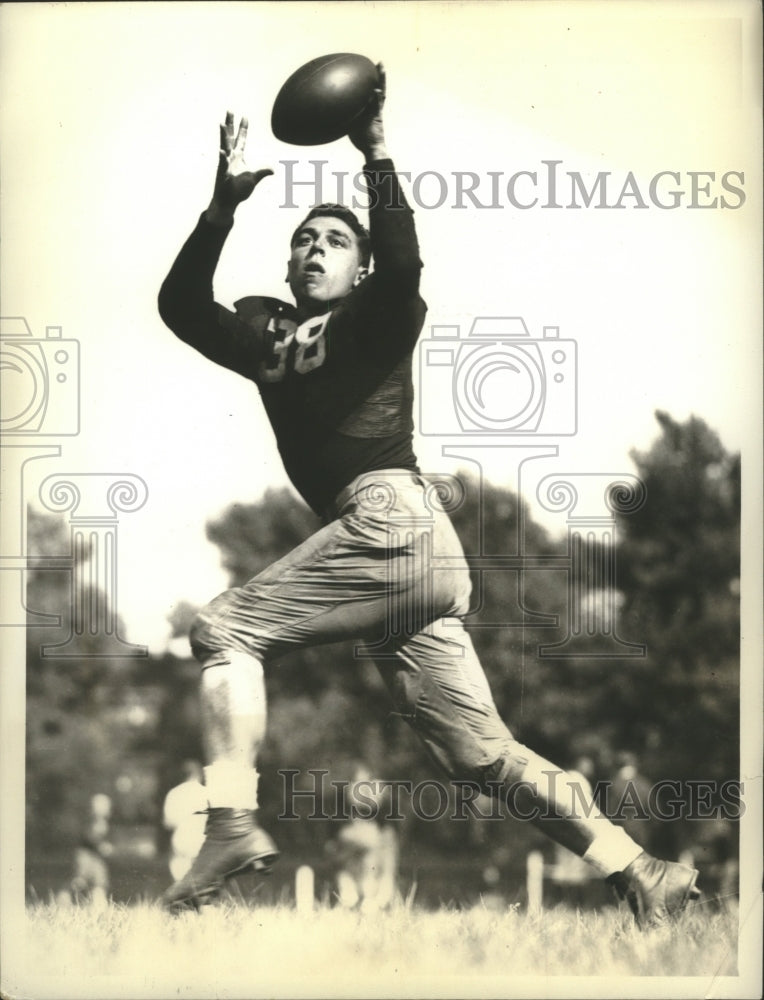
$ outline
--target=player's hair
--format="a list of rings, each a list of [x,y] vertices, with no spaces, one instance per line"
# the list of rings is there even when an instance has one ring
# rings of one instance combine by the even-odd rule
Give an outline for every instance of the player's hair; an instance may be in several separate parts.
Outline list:
[[[313,207],[295,230],[290,241],[290,246],[293,246],[298,235],[309,220],[319,217],[331,217],[340,219],[350,228],[357,238],[361,259],[362,267],[368,267],[371,257],[371,244],[369,231],[363,226],[352,210],[341,204],[333,203],[324,203]]]

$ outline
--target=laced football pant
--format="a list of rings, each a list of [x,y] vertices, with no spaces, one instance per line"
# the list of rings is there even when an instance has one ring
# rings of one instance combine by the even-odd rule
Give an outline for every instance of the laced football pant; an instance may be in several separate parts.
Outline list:
[[[461,619],[468,609],[471,580],[461,544],[436,495],[436,488],[405,469],[363,474],[342,491],[327,514],[328,523],[290,553],[240,587],[223,592],[200,612],[191,630],[192,651],[204,667],[225,664],[231,651],[248,652],[266,665],[289,650],[351,639],[361,640],[356,654],[373,658],[391,694],[396,711],[406,719],[450,778],[484,785],[487,780],[504,780],[526,763],[497,712],[482,668]]]

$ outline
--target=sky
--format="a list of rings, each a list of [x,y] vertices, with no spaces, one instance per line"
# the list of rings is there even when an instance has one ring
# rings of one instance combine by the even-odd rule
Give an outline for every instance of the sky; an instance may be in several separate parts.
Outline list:
[[[43,429],[12,437],[14,445],[58,445],[61,453],[27,462],[18,500],[6,502],[6,518],[29,503],[41,510],[40,486],[51,475],[87,474],[90,486],[104,490],[102,475],[139,477],[148,492],[143,506],[118,514],[117,603],[129,640],[161,652],[168,640],[167,617],[180,600],[202,605],[227,585],[217,549],[205,539],[205,524],[233,502],[246,503],[287,482],[253,384],[210,363],[174,338],[156,314],[156,293],[180,245],[209,201],[217,160],[218,124],[227,109],[250,117],[248,163],[275,169],[239,211],[216,277],[216,297],[226,305],[252,292],[288,297],[284,282],[288,235],[314,201],[341,198],[335,173],[358,174],[362,158],[346,139],[316,148],[284,145],[270,133],[270,108],[281,84],[298,66],[321,53],[358,51],[387,66],[387,143],[414,208],[424,267],[421,289],[430,309],[421,340],[466,338],[476,317],[522,317],[530,334],[522,356],[544,357],[542,424],[534,435],[465,436],[454,413],[453,367],[416,361],[418,455],[428,473],[481,467],[487,479],[521,491],[550,532],[565,532],[565,513],[544,511],[536,501],[538,482],[552,473],[624,475],[635,471],[628,452],[647,448],[659,433],[654,410],[702,417],[755,474],[761,426],[761,152],[757,4],[751,3],[623,3],[22,4],[2,7],[1,316],[26,318],[33,342],[45,342],[47,326],[79,345],[79,378],[58,387]],[[570,397],[552,380],[544,327],[558,327]],[[485,383],[487,405],[503,407],[523,377],[499,370]],[[576,175],[587,190],[606,171],[606,207],[570,205]],[[58,433],[56,420],[70,421],[75,387],[79,409],[78,433]],[[11,484],[21,451],[6,449],[4,473]],[[458,190],[472,173],[478,206]],[[549,162],[555,161],[556,191],[549,192]],[[39,347],[53,371],[55,348]]]

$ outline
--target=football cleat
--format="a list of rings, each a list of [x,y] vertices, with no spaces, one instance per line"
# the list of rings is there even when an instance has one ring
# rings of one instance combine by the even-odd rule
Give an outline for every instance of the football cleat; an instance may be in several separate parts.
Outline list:
[[[250,810],[226,808],[209,808],[205,831],[205,840],[188,873],[168,888],[162,895],[162,904],[165,909],[176,911],[199,907],[214,900],[222,890],[226,879],[250,867],[262,874],[268,874],[279,853],[274,841],[255,821],[254,812]]]
[[[688,903],[700,899],[700,891],[695,885],[699,872],[683,864],[658,860],[643,851],[624,871],[609,879],[615,887],[620,898],[626,900],[634,915],[641,930],[662,926],[686,907]]]

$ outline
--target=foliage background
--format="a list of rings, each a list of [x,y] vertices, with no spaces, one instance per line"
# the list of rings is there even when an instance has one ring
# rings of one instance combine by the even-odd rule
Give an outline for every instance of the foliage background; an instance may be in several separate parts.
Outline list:
[[[501,714],[517,737],[557,763],[570,767],[584,755],[593,762],[593,781],[612,779],[625,752],[633,756],[643,781],[728,781],[739,776],[739,548],[740,462],[700,418],[679,422],[659,411],[658,435],[649,450],[632,455],[648,496],[644,506],[618,523],[617,578],[621,598],[618,632],[622,639],[647,645],[645,658],[540,659],[537,646],[563,639],[568,625],[566,572],[560,568],[528,573],[521,593],[514,571],[473,574],[475,609],[467,619]],[[141,660],[42,658],[40,644],[58,641],[56,631],[29,626],[27,655],[27,874],[30,891],[42,893],[65,881],[69,855],[82,832],[91,794],[104,791],[113,798],[116,886],[126,895],[148,891],[163,878],[167,842],[160,821],[163,796],[178,779],[181,760],[201,757],[195,662],[171,652]],[[326,844],[337,833],[337,820],[278,822],[284,792],[279,767],[299,770],[298,787],[312,787],[309,769],[324,768],[331,780],[348,780],[360,759],[377,779],[411,779],[415,784],[437,775],[409,727],[391,712],[387,693],[371,661],[354,658],[352,642],[290,654],[266,672],[270,710],[268,736],[261,756],[261,821],[276,833],[287,863],[280,887],[293,866],[307,859],[329,878]],[[483,874],[488,863],[500,869],[503,887],[512,898],[519,896],[526,851],[552,848],[528,823],[417,820],[404,796],[405,821],[400,825],[403,882],[420,885],[421,899],[445,899],[484,891]],[[232,586],[239,584],[295,546],[318,526],[314,516],[287,489],[268,491],[253,505],[233,505],[208,524],[208,536],[218,547]],[[479,513],[485,530],[484,552],[504,552],[522,517],[526,553],[564,556],[566,539],[556,540],[531,520],[518,497],[498,486],[466,479],[465,501],[453,514],[467,552],[476,551]],[[737,851],[736,823],[721,820],[660,822],[630,824],[644,844],[673,857],[690,847],[710,876]],[[29,575],[29,610],[63,613],[60,638],[70,633],[70,573],[40,568]],[[68,547],[68,530],[62,520],[29,512],[29,553],[59,557]],[[506,618],[507,606],[559,616],[556,627],[480,627]],[[181,600],[172,615],[174,633],[184,636],[195,610]],[[295,807],[306,816],[312,807],[306,800]],[[324,803],[327,814],[335,812],[335,800]]]

